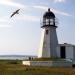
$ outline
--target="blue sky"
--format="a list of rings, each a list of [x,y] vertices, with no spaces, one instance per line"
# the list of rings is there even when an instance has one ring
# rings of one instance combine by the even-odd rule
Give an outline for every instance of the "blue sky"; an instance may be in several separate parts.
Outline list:
[[[44,12],[46,12],[48,8],[52,8],[50,9],[55,13],[57,20],[58,18],[59,25],[58,23],[57,34],[59,43],[66,43],[64,42],[71,44],[75,44],[75,0],[0,0],[0,55],[4,55],[4,54],[8,55],[9,53],[9,55],[14,54],[19,55],[17,54],[24,55],[37,55],[38,49],[39,49],[39,45],[41,37],[41,31],[40,24],[40,20],[42,20],[42,15],[43,17]],[[21,9],[18,15],[16,15],[11,18],[10,17],[11,14],[17,9],[21,8],[19,9]]]

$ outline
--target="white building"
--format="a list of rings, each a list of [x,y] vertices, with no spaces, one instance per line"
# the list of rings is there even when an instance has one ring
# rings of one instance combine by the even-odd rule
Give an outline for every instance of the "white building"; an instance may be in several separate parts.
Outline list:
[[[58,41],[56,31],[57,26],[55,24],[55,17],[54,13],[50,11],[50,9],[48,9],[48,10],[43,16],[43,25],[41,26],[42,30],[42,34],[40,46],[38,56],[39,58],[42,57],[46,58],[51,57],[57,57],[57,54],[56,49],[58,45]]]
[[[58,44],[58,40],[56,32],[56,27],[57,29],[55,18],[56,18],[54,13],[52,11],[51,12],[49,8],[47,12],[45,12],[45,14],[43,16],[43,23],[41,27],[42,29],[42,35],[41,39],[40,46],[38,54],[39,59],[40,58],[44,58],[42,57],[46,58],[51,57],[56,57],[60,58],[69,59],[75,60],[75,45],[65,43],[63,44]]]
[[[75,45],[65,43],[63,44],[59,44],[57,47],[57,55],[59,58],[68,59],[75,60]]]

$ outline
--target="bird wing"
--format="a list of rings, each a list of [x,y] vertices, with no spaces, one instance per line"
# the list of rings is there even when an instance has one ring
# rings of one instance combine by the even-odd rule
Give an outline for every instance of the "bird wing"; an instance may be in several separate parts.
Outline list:
[[[19,9],[14,12],[17,13],[18,13],[20,9]]]
[[[11,17],[15,15],[16,13],[17,15],[20,9],[16,10],[16,11],[12,13]]]
[[[15,15],[17,13],[14,12],[11,16],[11,17]]]

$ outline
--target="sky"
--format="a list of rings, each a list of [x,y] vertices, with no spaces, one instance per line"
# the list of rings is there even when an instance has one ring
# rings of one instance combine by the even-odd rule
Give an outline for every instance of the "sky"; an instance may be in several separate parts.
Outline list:
[[[39,46],[41,37],[41,29],[42,31],[41,26],[42,18],[43,14],[47,11],[48,8],[51,8],[51,10],[56,16],[58,22],[57,27],[58,25],[57,31],[57,35],[59,43],[65,43],[74,44],[75,46],[75,0],[0,0],[0,55],[37,55],[38,53]],[[19,14],[14,15],[11,19],[10,17],[11,15],[15,10],[19,9],[20,9]]]

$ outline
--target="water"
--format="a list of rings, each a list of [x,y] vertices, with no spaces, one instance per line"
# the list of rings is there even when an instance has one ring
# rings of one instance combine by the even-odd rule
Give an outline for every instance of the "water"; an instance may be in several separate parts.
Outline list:
[[[28,57],[35,58],[38,56],[30,56],[18,55],[0,55],[0,60],[26,60],[30,58]]]

